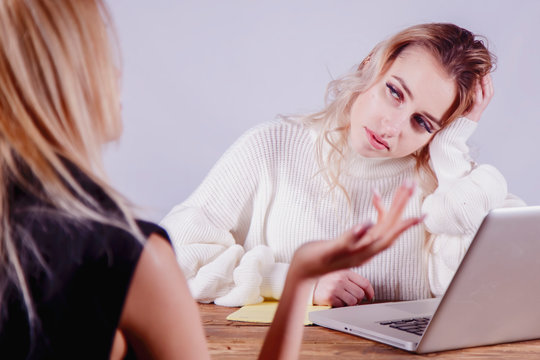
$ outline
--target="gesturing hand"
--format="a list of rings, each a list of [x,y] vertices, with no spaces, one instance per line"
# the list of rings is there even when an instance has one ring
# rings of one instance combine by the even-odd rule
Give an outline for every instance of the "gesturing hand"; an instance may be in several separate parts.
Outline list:
[[[316,241],[305,244],[298,248],[291,263],[290,271],[294,270],[303,278],[316,277],[337,270],[358,266],[366,262],[378,253],[389,247],[402,232],[422,221],[423,217],[405,219],[401,218],[406,205],[413,193],[415,186],[411,183],[407,183],[400,186],[395,195],[390,209],[384,209],[379,196],[375,194],[372,201],[378,213],[378,219],[375,225],[368,224],[357,225],[334,240],[330,241]]]
[[[467,118],[473,121],[478,122],[480,119],[482,114],[488,105],[492,98],[494,93],[493,85],[491,75],[488,74],[478,81],[475,87],[475,92],[473,105],[470,111],[466,114],[464,114]]]
[[[410,227],[422,221],[422,217],[402,220],[401,217],[407,203],[413,192],[413,185],[408,183],[403,185],[397,190],[390,208],[387,212],[382,205],[378,195],[374,195],[373,202],[378,213],[378,219],[375,225],[359,225],[346,232],[334,240],[318,241],[307,243],[297,249],[290,265],[284,289],[271,327],[268,332],[259,358],[284,359],[298,359],[303,328],[301,320],[305,318],[305,307],[311,288],[317,277],[338,270],[345,269],[363,264],[376,254],[390,246],[401,233]],[[348,287],[351,292],[357,292],[356,298],[351,300],[358,302],[358,298],[362,297],[358,289]],[[362,288],[367,290],[372,287],[367,283]],[[345,291],[350,282],[342,287]]]

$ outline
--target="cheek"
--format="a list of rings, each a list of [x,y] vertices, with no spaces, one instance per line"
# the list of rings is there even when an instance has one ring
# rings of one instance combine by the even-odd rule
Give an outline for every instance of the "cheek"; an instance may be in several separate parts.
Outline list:
[[[363,115],[363,106],[361,100],[362,99],[357,98],[354,102],[350,109],[349,114],[349,121],[351,128],[352,129],[353,129],[358,126],[359,126],[362,121]]]
[[[380,112],[381,108],[381,99],[372,92],[367,92],[359,96],[353,105],[350,114],[351,116],[350,121],[354,127],[354,123],[359,124],[365,125],[376,116],[377,112]]]

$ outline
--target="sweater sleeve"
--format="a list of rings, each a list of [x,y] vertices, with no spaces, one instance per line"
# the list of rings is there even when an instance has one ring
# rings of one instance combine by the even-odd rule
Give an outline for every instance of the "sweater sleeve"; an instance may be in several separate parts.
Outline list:
[[[427,229],[431,234],[431,248],[428,257],[428,274],[432,293],[436,296],[442,295],[453,276],[484,217],[491,209],[504,206],[508,194],[506,181],[500,172],[494,167],[490,165],[478,165],[469,157],[469,149],[466,142],[477,127],[477,123],[465,118],[459,118],[434,137],[430,145],[431,165],[439,182],[436,190],[425,198],[422,208],[423,213],[427,215],[425,223]]]
[[[193,297],[200,302],[214,302],[219,305],[228,306],[238,306],[261,302],[265,296],[279,298],[289,264],[275,263],[272,249],[259,240],[248,252],[244,246],[247,235],[257,239],[264,239],[264,229],[257,225],[265,221],[252,221],[254,216],[262,216],[254,213],[254,203],[259,207],[268,202],[273,192],[273,184],[271,170],[270,152],[265,132],[269,128],[260,126],[248,131],[230,148],[214,166],[200,186],[196,190],[184,203],[176,206],[166,215],[161,224],[170,235],[176,254],[178,262],[186,277]]]

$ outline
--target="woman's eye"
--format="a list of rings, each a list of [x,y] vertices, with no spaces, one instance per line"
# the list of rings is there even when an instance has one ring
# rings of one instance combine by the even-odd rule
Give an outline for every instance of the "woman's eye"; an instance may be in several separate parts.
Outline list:
[[[414,116],[414,121],[421,127],[426,131],[431,134],[433,132],[433,128],[431,126],[428,121],[427,121],[421,116],[418,115]]]
[[[400,91],[392,85],[390,83],[386,83],[386,85],[388,89],[391,96],[396,100],[400,102],[402,101],[403,97]]]

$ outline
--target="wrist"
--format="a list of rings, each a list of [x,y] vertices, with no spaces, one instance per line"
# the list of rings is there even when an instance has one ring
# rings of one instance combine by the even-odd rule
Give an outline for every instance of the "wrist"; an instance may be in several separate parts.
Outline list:
[[[289,268],[286,279],[286,284],[296,287],[304,287],[304,285],[309,287],[312,289],[314,286],[318,277],[313,275],[308,266],[301,261],[295,261],[294,256]]]
[[[478,124],[466,118],[458,118],[435,136],[431,142],[429,148],[431,159],[430,165],[431,165],[439,182],[439,186],[449,180],[462,177],[471,170],[471,162],[467,141],[477,127]]]
[[[477,128],[478,124],[472,120],[467,117],[461,117],[456,119],[439,132],[437,134],[433,139],[431,143],[435,142],[450,143],[464,143],[470,138]]]

